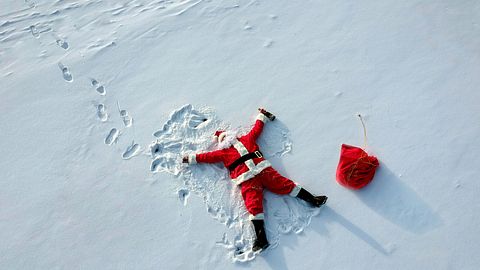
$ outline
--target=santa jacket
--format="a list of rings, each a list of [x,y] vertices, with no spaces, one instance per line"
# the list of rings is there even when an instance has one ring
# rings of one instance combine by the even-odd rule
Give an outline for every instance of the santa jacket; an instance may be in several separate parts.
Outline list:
[[[259,147],[256,142],[262,131],[265,123],[270,120],[265,115],[259,114],[256,119],[255,125],[254,126],[249,133],[234,140],[233,144],[231,147],[215,151],[191,155],[189,157],[189,163],[193,164],[198,163],[213,163],[222,162],[227,168],[240,157],[252,152],[259,151]],[[262,156],[253,158],[242,163],[230,171],[230,176],[237,185],[257,175],[265,169],[272,165]]]

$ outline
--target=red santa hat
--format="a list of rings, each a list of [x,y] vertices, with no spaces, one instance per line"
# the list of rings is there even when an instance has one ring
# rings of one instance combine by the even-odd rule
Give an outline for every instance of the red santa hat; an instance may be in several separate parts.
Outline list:
[[[223,130],[217,130],[214,135],[218,142],[221,142],[225,137],[226,136],[226,132]]]

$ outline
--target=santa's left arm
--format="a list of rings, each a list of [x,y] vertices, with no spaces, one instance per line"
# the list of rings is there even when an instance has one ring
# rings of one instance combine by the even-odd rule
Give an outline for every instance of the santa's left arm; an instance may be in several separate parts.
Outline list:
[[[259,111],[260,113],[257,115],[255,124],[251,130],[247,135],[247,136],[252,138],[255,140],[259,137],[263,130],[265,123],[269,121],[273,121],[275,118],[275,116],[269,112],[264,109],[260,108]]]
[[[192,164],[201,163],[215,163],[222,162],[224,157],[224,149],[220,149],[222,150],[218,150],[209,152],[195,154],[185,155],[182,160],[183,163],[188,163]]]

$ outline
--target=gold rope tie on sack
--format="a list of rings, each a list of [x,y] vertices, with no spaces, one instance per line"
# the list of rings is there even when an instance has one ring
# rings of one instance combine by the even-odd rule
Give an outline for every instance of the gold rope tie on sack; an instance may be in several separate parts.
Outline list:
[[[364,134],[364,145],[363,150],[365,150],[367,146],[367,134],[366,127],[365,125],[362,117],[361,114],[356,115],[358,116],[361,122],[363,128]]]
[[[349,174],[347,177],[347,181],[350,181],[350,179],[352,176],[359,162],[363,159],[369,156],[367,155],[369,154],[362,154],[363,156],[358,159],[357,160],[352,166]],[[367,146],[367,134],[366,127],[365,125],[362,117],[361,114],[356,115],[358,116],[361,122],[363,128],[364,134],[364,142],[363,149],[365,152],[365,150]],[[367,162],[367,164],[369,164],[373,166],[373,163]]]
[[[352,177],[355,170],[359,162],[363,159],[367,157],[369,157],[367,156],[369,155],[361,153],[365,156],[363,156],[357,159],[355,163],[351,166],[350,172],[347,177],[347,181],[350,181],[351,176]]]
[[[352,166],[349,175],[347,177],[347,181],[351,181],[350,180],[352,176],[356,176],[359,174],[353,174],[356,168],[356,167],[360,161],[363,161],[364,164],[367,164],[371,166],[371,167],[375,167],[377,165],[371,162],[366,162],[362,160],[367,157],[369,156],[363,156],[365,157],[360,157]]]

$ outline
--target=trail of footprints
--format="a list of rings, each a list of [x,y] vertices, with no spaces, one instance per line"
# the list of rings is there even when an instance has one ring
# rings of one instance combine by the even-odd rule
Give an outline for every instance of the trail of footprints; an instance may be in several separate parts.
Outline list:
[[[116,127],[112,127],[108,132],[104,140],[104,144],[111,146],[118,142],[122,134],[122,130]],[[126,147],[126,148],[122,155],[122,158],[128,160],[139,154],[141,150],[141,146],[133,141]],[[133,126],[133,120],[128,111],[120,108],[117,100],[117,104],[119,116],[123,124],[123,131]],[[110,117],[107,107],[104,103],[98,103],[96,106],[96,117],[103,123],[107,123]],[[68,83],[72,83],[74,79],[69,67],[60,62],[59,61],[58,66],[62,74],[63,79]],[[90,80],[91,85],[97,94],[101,96],[106,96],[107,92],[106,87],[96,79],[92,78]],[[56,35],[54,35],[56,45],[65,50],[69,48],[68,42]],[[31,25],[29,29],[33,37],[39,39],[41,33],[35,25]]]
[[[120,138],[122,132],[119,128],[115,127],[109,130],[104,140],[104,144],[111,146],[117,143]],[[126,147],[126,148],[122,155],[122,158],[128,160],[139,154],[141,150],[141,146],[133,141]],[[123,128],[126,129],[132,127],[133,123],[133,119],[127,110],[120,108],[117,100],[117,104],[119,116],[123,124]],[[103,123],[107,123],[110,117],[106,105],[102,103],[96,104],[96,117]],[[60,62],[59,61],[58,66],[62,74],[63,79],[68,83],[72,83],[74,79],[69,67]],[[107,95],[106,87],[96,79],[92,78],[90,80],[91,85],[98,95],[103,96]],[[54,35],[56,42],[54,43],[66,51],[69,47],[68,42],[56,35]],[[29,29],[33,37],[39,39],[41,33],[35,25],[31,25]]]
[[[104,144],[111,146],[117,143],[121,136],[122,132],[119,128],[113,126],[108,132],[104,140]],[[126,160],[130,159],[139,154],[141,150],[141,146],[133,140],[126,148],[121,157]],[[121,120],[123,124],[123,130],[132,127],[133,123],[133,119],[130,115],[126,109],[120,109],[118,101],[117,100],[118,115]],[[96,114],[98,119],[103,123],[107,123],[110,117],[106,105],[102,103],[96,104]],[[92,78],[90,79],[91,85],[100,96],[106,96],[106,87],[97,80]]]
[[[141,150],[141,146],[133,140],[126,148],[122,155],[123,159],[127,160],[139,154]],[[124,130],[133,126],[133,118],[129,115],[128,111],[124,109],[121,109],[117,100],[117,105],[119,117],[122,121]],[[111,128],[104,140],[105,144],[110,146],[117,143],[122,133],[119,128],[113,127],[115,128]],[[101,103],[96,106],[96,113],[99,120],[104,123],[108,121],[109,115],[106,105]],[[91,84],[97,93],[102,96],[106,95],[106,88],[95,79],[91,79]]]

